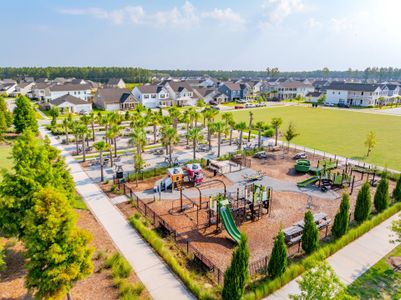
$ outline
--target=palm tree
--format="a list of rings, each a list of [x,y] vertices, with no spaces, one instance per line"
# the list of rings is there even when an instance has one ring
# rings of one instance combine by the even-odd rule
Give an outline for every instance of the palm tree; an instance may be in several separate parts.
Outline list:
[[[99,151],[99,157],[101,172],[101,181],[102,183],[104,179],[103,168],[104,168],[103,163],[103,152],[108,150],[109,146],[106,142],[102,140],[97,142],[93,145],[96,150]]]
[[[77,126],[76,130],[77,134],[78,135],[76,136],[81,138],[82,145],[83,161],[84,163],[86,160],[86,148],[85,150],[86,139],[89,131],[86,125],[82,123],[79,123]]]
[[[260,121],[258,121],[255,125],[255,127],[258,131],[258,148],[261,148],[261,140],[262,130],[265,128],[266,124],[264,122]]]
[[[238,149],[241,150],[242,150],[243,131],[246,130],[247,127],[245,122],[238,122],[240,123],[236,124],[235,129],[240,132],[240,135]]]
[[[191,121],[189,112],[187,109],[182,116],[180,121],[183,123],[185,123],[186,129],[186,134],[189,130],[189,126]],[[189,142],[188,141],[188,137],[187,140],[187,146]]]
[[[132,129],[134,130],[130,133],[130,138],[129,143],[136,147],[136,153],[134,150],[134,168],[136,171],[140,171],[143,167],[144,163],[142,156],[143,149],[146,143],[146,133],[143,127],[136,127]],[[138,175],[137,174],[136,179],[138,179]]]
[[[114,150],[114,157],[117,157],[117,139],[120,135],[121,131],[121,126],[117,125],[112,125],[112,128],[111,126],[110,130],[113,134],[112,133],[113,138]]]
[[[65,132],[66,144],[69,145],[69,135],[68,135],[70,124],[71,124],[68,118],[65,118],[62,123],[63,124],[64,132]]]
[[[250,142],[251,130],[252,130],[253,120],[253,112],[251,111],[249,111],[249,125],[248,138],[248,142]]]
[[[173,106],[168,108],[168,112],[170,117],[172,118],[173,122],[173,128],[177,130],[178,123],[178,119],[180,116],[180,111],[174,104]]]
[[[76,149],[76,153],[78,156],[79,150],[79,136],[80,134],[79,123],[73,122],[71,124],[71,128],[75,139]]]
[[[233,120],[233,113],[231,112],[226,112],[224,113],[223,113],[221,117],[224,122],[225,120],[225,124],[227,128],[228,127],[230,119],[231,120]]]
[[[170,164],[172,164],[172,151],[173,153],[172,145],[176,144],[179,140],[177,133],[177,131],[175,128],[168,126],[169,127],[164,127],[162,131],[162,137],[163,141],[168,149],[169,157]]]
[[[95,141],[95,130],[94,125],[95,127],[96,116],[94,112],[92,110],[89,115],[89,120],[91,125],[92,133],[92,141]]]
[[[191,120],[191,127],[197,127],[197,123],[200,117],[200,113],[197,111],[195,107],[191,107],[188,109]]]
[[[229,144],[231,147],[232,143],[232,134],[234,129],[236,125],[235,121],[234,119],[230,119],[228,122],[229,128],[230,126],[230,131]]]
[[[52,118],[51,122],[51,126],[53,126],[53,127],[57,125],[57,117],[58,117],[60,113],[58,107],[56,106],[52,106],[50,110],[49,109],[49,114]]]
[[[83,124],[87,127],[89,126],[90,122],[90,116],[88,115],[82,115],[80,119]],[[89,143],[88,134],[86,137],[87,146],[89,147]]]
[[[221,134],[225,132],[226,132],[227,127],[224,122],[220,121],[214,123],[214,132],[218,134],[218,150],[217,157],[220,157],[221,139]]]
[[[279,128],[282,124],[283,122],[281,118],[273,118],[271,122],[271,123],[275,130],[275,146],[277,146],[278,138]]]
[[[212,149],[211,140],[213,133],[214,135],[215,129],[215,123],[209,122],[208,122],[207,126],[208,130],[207,135],[207,139],[208,143],[209,151]]]
[[[106,133],[106,140],[109,142],[107,142],[109,145],[109,150],[110,162],[110,166],[113,167],[113,146],[112,146],[115,136],[116,138],[116,134],[113,130],[109,129]]]
[[[154,144],[156,144],[157,140],[157,129],[160,124],[161,120],[161,118],[160,114],[156,113],[152,113],[150,116],[149,121],[153,126],[153,130]]]
[[[200,128],[194,127],[188,131],[186,135],[187,139],[192,140],[193,144],[193,160],[196,160],[196,150],[197,144],[203,140],[203,135]]]

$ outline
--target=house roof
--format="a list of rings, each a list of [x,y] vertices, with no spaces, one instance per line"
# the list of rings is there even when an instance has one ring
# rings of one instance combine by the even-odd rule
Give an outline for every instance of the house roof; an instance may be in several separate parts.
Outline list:
[[[379,84],[375,84],[357,83],[351,83],[337,82],[333,82],[328,86],[325,88],[328,90],[340,90],[355,91],[359,91],[372,92],[381,86]]]
[[[168,83],[174,92],[180,92],[184,89],[187,89],[189,91],[193,91],[193,89],[187,82],[183,81],[178,82],[174,81],[172,81]]]
[[[34,89],[40,89],[38,90],[47,88],[52,85],[46,82],[39,82],[41,83],[36,83],[33,88]]]
[[[139,91],[143,94],[152,94],[159,93],[162,89],[163,87],[159,85],[141,85],[143,86],[138,86]]]
[[[241,89],[240,84],[231,82],[224,82],[223,84],[229,88],[231,90],[239,90]]]
[[[21,83],[17,85],[17,87],[22,88],[24,88],[33,84],[33,82],[21,82]]]
[[[89,90],[91,89],[91,85],[87,84],[63,84],[59,85],[54,85],[49,88],[51,92],[52,91],[78,91]]]
[[[110,78],[107,83],[107,85],[116,85],[120,83],[121,80],[122,82],[122,79],[120,78]]]
[[[50,101],[50,104],[57,106],[58,106],[66,102],[72,103],[72,104],[76,105],[85,104],[89,104],[89,103],[81,99],[71,95],[67,94]]]
[[[216,89],[212,88],[200,87],[198,87],[194,89],[194,92],[198,94],[199,97],[203,97],[202,98],[207,96],[211,94],[216,92]]]
[[[310,84],[307,84],[302,82],[296,81],[288,81],[279,84],[278,87],[283,88],[312,88],[314,87]]]
[[[316,91],[315,91],[313,92],[308,92],[306,95],[306,97],[319,97],[324,93]]]
[[[98,100],[102,101],[106,104],[114,104],[121,103],[129,101],[136,101],[131,93],[128,89],[124,88],[101,88],[103,89],[98,89],[95,98],[96,102]]]

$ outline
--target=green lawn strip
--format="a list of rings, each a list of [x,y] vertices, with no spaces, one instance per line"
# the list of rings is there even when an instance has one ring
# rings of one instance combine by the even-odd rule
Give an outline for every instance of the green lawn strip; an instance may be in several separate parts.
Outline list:
[[[129,219],[132,225],[139,233],[145,240],[161,257],[177,275],[191,292],[195,295],[197,299],[216,299],[215,291],[211,290],[211,289],[201,285],[195,281],[194,276],[191,272],[187,270],[185,266],[180,265],[173,252],[169,248],[164,240],[153,230],[145,225],[143,221],[140,218],[141,215],[137,214]]]
[[[367,162],[397,170],[401,170],[401,139],[399,136],[397,128],[401,127],[401,117],[377,114],[370,114],[353,111],[332,109],[316,108],[297,106],[289,106],[285,107],[275,107],[261,108],[253,110],[253,118],[254,122],[261,121],[269,122],[274,117],[281,117],[284,122],[280,129],[280,133],[284,133],[290,122],[294,123],[300,135],[295,138],[292,143],[343,156]],[[367,149],[364,144],[367,135],[371,131],[375,131],[377,139],[377,144],[368,158],[365,157]],[[249,111],[244,111],[238,110],[233,112],[234,117],[237,122],[244,121],[249,123]]]
[[[395,256],[401,257],[401,244],[392,251],[351,284],[347,290],[348,293],[361,299],[401,299],[401,273],[393,270],[392,266],[389,265],[387,261],[388,257]]]
[[[306,257],[299,262],[290,264],[286,271],[279,277],[273,280],[268,278],[257,283],[251,284],[250,289],[243,298],[246,299],[261,299],[270,294],[271,294],[303,273],[303,272],[312,268],[318,263],[328,258],[336,252],[355,240],[401,210],[401,203],[397,203],[392,206],[381,213],[364,222],[360,225],[351,229],[341,238],[332,242],[326,244],[310,255],[311,256]]]
[[[131,152],[135,149],[133,148],[129,148],[127,149],[121,150],[117,150],[117,154],[124,154],[128,152]],[[157,144],[155,145],[145,146],[145,150],[148,150],[161,147],[161,144]],[[86,155],[87,160],[88,159],[92,158],[96,158],[100,156],[99,155],[98,153],[96,154],[92,154]],[[82,160],[83,158],[82,154],[77,156],[74,156],[74,159],[77,160]],[[109,154],[105,152],[104,154],[106,155]],[[114,154],[114,149],[113,151],[113,156]]]

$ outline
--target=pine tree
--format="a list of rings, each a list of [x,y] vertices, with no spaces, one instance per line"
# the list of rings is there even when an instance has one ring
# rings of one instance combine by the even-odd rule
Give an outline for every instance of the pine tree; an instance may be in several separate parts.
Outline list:
[[[398,202],[401,201],[401,174],[398,178],[395,189],[393,191],[393,195],[394,201]]]
[[[317,227],[314,221],[314,218],[311,211],[307,211],[305,214],[304,219],[304,228],[302,238],[302,249],[308,254],[312,252],[318,248],[319,246],[319,232]]]
[[[284,232],[280,229],[279,233],[274,242],[274,245],[268,265],[268,269],[267,270],[269,275],[273,278],[279,276],[285,272],[288,263],[287,258],[287,247],[285,243]]]
[[[334,222],[332,229],[332,233],[335,238],[339,238],[345,234],[347,232],[349,223],[349,214],[350,206],[349,195],[346,193],[344,193],[342,199],[340,206],[340,208],[335,217]]]
[[[47,138],[44,142],[35,137],[35,136],[30,130],[26,130],[16,141],[13,147],[12,152],[13,165],[12,170],[4,173],[3,179],[0,185],[0,231],[10,235],[23,236],[23,226],[22,222],[27,211],[34,205],[33,198],[33,194],[46,186],[52,186],[59,191],[64,193],[70,202],[74,201],[76,197],[74,183],[65,163],[58,150],[50,146]]]
[[[47,187],[34,194],[34,205],[27,214],[24,220],[25,234],[23,239],[27,252],[28,261],[26,265],[27,273],[25,285],[33,294],[37,298],[42,299],[62,299],[71,289],[75,283],[92,273],[93,269],[93,265],[91,259],[93,251],[88,245],[92,237],[86,232],[76,227],[76,216],[64,195],[58,192],[53,187]]]
[[[381,212],[387,208],[388,208],[389,204],[390,204],[389,191],[389,185],[388,180],[386,176],[387,175],[383,173],[382,177],[378,184],[374,198],[374,205],[377,211],[377,212]]]
[[[371,212],[371,199],[370,184],[367,182],[365,182],[358,194],[355,207],[354,218],[357,222],[362,222],[366,220],[369,216]]]
[[[222,293],[222,298],[225,300],[240,300],[244,292],[246,283],[247,283],[249,276],[248,270],[249,260],[249,252],[247,238],[245,234],[241,234],[241,238],[240,242],[238,246],[234,251],[232,255],[231,265],[227,269],[224,274],[224,285]]]
[[[17,133],[22,133],[25,129],[29,129],[36,134],[38,131],[38,126],[37,121],[35,117],[35,112],[31,104],[30,100],[26,97],[22,95],[17,98],[15,102],[16,106],[14,110],[14,125]]]

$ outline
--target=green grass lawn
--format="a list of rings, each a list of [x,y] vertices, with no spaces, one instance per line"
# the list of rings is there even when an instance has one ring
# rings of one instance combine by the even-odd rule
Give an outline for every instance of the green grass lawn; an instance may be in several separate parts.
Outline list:
[[[401,136],[399,128],[401,128],[401,117],[385,115],[355,112],[353,111],[293,106],[283,107],[260,108],[252,110],[255,122],[260,121],[270,122],[273,117],[281,117],[284,122],[280,130],[281,132],[285,131],[291,121],[294,123],[300,135],[291,142],[294,143],[339,155],[361,160],[394,169],[401,170]],[[369,158],[365,157],[367,149],[364,144],[367,135],[370,130],[375,131],[377,138],[377,145],[372,152]],[[243,121],[249,122],[249,110],[239,110],[233,112],[236,122]]]
[[[137,86],[140,86],[144,84],[141,83],[126,83],[125,85],[127,86],[125,87],[131,91]]]
[[[10,157],[11,155],[11,146],[9,145],[0,145],[0,163],[1,169],[7,169],[7,170],[11,169],[12,165],[12,161]],[[0,174],[0,180],[2,177],[1,172]]]
[[[401,299],[401,273],[393,271],[392,267],[387,262],[387,258],[390,256],[401,256],[401,245],[394,249],[391,253],[381,260],[355,281],[348,287],[348,293],[361,299]]]

